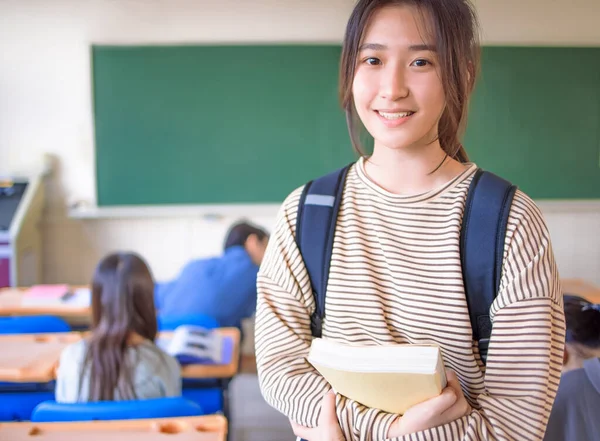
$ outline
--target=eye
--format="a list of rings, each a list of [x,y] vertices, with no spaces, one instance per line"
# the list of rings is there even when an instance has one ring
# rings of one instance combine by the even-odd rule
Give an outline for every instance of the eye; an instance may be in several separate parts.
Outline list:
[[[379,65],[381,64],[381,60],[375,57],[369,57],[365,59],[364,62],[365,63],[372,66]]]
[[[412,62],[414,63],[410,64],[417,67],[425,67],[431,65],[431,62],[427,61],[429,60],[422,59],[418,59]]]

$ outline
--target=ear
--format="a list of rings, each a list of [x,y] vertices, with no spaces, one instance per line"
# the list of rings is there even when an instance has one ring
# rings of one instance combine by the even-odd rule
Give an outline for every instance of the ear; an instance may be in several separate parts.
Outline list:
[[[466,77],[467,83],[467,88],[470,92],[472,91],[474,87],[473,80],[475,76],[474,65],[472,61],[469,61],[467,65],[467,79]]]
[[[251,252],[256,249],[256,248],[258,244],[258,238],[256,234],[250,234],[247,238],[244,244],[245,247],[247,251]]]

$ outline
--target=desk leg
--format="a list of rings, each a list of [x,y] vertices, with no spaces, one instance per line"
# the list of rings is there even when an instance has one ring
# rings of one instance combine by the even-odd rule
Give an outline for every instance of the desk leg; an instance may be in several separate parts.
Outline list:
[[[228,428],[227,433],[227,441],[231,441],[231,411],[230,392],[229,387],[230,383],[230,379],[221,379],[220,382],[220,387],[223,406],[223,414],[227,420],[227,424]]]

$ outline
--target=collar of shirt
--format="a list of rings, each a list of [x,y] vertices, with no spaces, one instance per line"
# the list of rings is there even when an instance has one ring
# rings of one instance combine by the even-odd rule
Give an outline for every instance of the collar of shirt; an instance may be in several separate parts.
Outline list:
[[[239,245],[235,245],[228,248],[224,251],[224,257],[235,260],[240,259],[251,261],[250,256],[244,247]]]
[[[593,386],[594,386],[598,393],[600,393],[600,358],[593,358],[591,359],[585,360],[584,365],[585,372]]]

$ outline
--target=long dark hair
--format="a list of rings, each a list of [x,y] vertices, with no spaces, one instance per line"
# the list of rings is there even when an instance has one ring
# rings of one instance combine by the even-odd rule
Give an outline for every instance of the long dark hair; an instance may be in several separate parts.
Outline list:
[[[441,80],[444,88],[446,105],[439,123],[438,134],[440,145],[447,155],[461,162],[467,162],[468,158],[460,139],[465,130],[469,98],[473,89],[479,69],[480,52],[479,35],[479,26],[473,6],[466,0],[359,0],[354,9],[348,22],[345,34],[340,66],[340,103],[346,114],[346,118],[353,146],[360,155],[365,155],[360,139],[359,119],[355,109],[352,93],[352,84],[354,79],[359,48],[369,21],[375,11],[388,5],[407,5],[415,7],[428,22],[428,30],[432,31],[441,68]]]
[[[565,294],[564,297],[564,306],[566,326],[566,339],[567,343],[576,343],[591,349],[595,349],[600,348],[600,307],[578,296]]]
[[[154,301],[154,280],[148,267],[142,258],[132,253],[115,253],[107,256],[97,265],[92,284],[92,331],[83,367],[90,367],[89,401],[106,401],[114,399],[114,393],[117,389],[121,399],[136,399],[132,376],[134,366],[128,366],[126,355],[129,337],[135,332],[147,340],[154,341],[157,333],[157,322]]]

